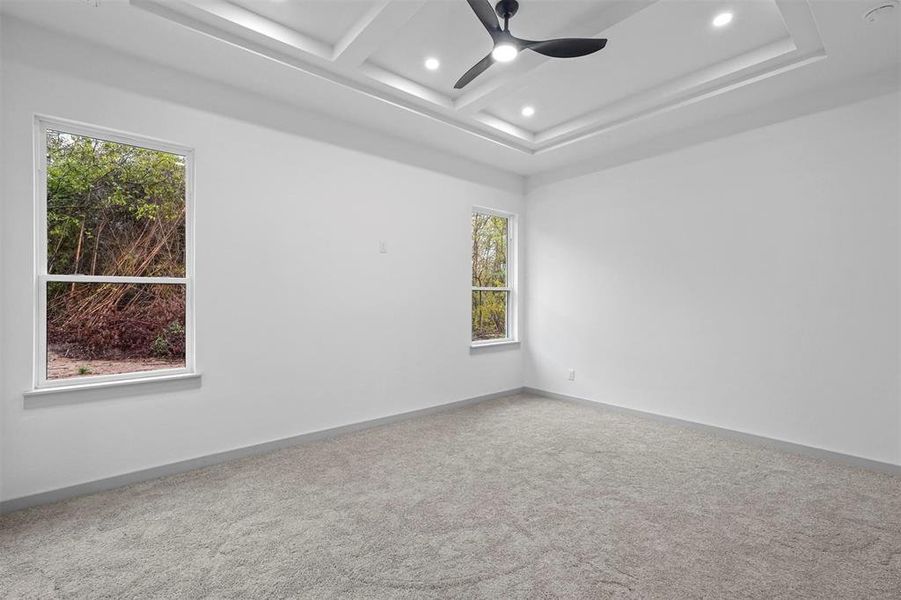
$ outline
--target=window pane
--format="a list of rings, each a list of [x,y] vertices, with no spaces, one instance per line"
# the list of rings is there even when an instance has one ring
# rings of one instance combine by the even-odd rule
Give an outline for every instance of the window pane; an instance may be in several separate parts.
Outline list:
[[[507,337],[507,314],[508,292],[504,291],[472,291],[472,341],[480,340],[501,339]]]
[[[47,379],[126,373],[185,367],[185,285],[84,283],[47,282]]]
[[[139,276],[185,276],[185,160],[183,156],[55,131],[47,130],[47,186],[48,272],[52,274],[73,274]]]
[[[508,218],[478,213],[472,213],[472,287],[507,287]]]

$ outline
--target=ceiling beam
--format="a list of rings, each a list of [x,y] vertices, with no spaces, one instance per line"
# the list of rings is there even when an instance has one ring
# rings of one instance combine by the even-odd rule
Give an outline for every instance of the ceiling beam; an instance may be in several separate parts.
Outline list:
[[[559,147],[581,137],[592,135],[644,118],[682,107],[688,104],[714,96],[780,72],[785,68],[806,64],[808,57],[798,57],[793,42],[786,38],[733,58],[721,62],[660,86],[650,88],[624,98],[590,113],[542,131],[535,139],[539,151],[546,151],[547,147]]]
[[[402,2],[393,2],[383,0],[371,8],[360,20],[356,22],[338,43],[333,48],[332,61],[346,67],[355,67],[361,64],[384,44],[395,36],[400,28],[407,23],[414,14],[420,10],[425,3],[425,0],[410,0]]]
[[[808,2],[795,2],[788,0],[774,0],[781,13],[787,29],[799,52],[806,54],[813,54],[825,50],[818,27]]]
[[[807,2],[788,0],[775,0],[786,27],[787,37],[756,49],[699,70],[678,79],[625,98],[594,111],[545,130],[535,136],[535,153],[540,154],[635,121],[684,107],[768,78],[825,59],[826,53],[816,22]]]
[[[198,7],[208,14],[219,18],[222,23],[233,28],[242,28],[266,39],[272,40],[300,51],[321,58],[329,58],[333,52],[330,46],[272,20],[224,0],[206,0]],[[177,5],[190,11],[193,7],[190,3],[177,1]],[[143,8],[144,3],[132,1],[133,4]]]

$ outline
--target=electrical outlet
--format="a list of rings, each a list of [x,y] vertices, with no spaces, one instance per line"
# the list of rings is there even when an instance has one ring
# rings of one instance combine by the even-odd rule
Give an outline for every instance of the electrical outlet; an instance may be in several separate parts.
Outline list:
[[[575,379],[575,370],[573,369],[569,369],[568,374],[568,380],[570,381],[574,381]]]
[[[379,241],[379,253],[382,254],[387,254],[388,250],[387,249],[387,245],[385,241]]]

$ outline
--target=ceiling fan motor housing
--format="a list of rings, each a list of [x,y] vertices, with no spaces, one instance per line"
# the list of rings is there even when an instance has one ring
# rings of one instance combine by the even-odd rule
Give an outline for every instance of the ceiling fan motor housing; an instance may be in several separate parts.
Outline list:
[[[501,19],[508,19],[513,17],[519,9],[519,2],[516,0],[500,0],[495,6],[495,11]]]
[[[496,62],[508,62],[514,59],[520,52],[528,50],[553,58],[575,58],[589,55],[604,48],[608,40],[591,38],[565,38],[535,41],[520,39],[509,32],[509,20],[518,12],[519,4],[518,0],[499,0],[492,9],[491,0],[467,0],[468,4],[491,38],[494,47],[490,53],[470,68],[454,85],[454,89],[461,89]],[[499,16],[503,21],[503,27],[498,20]]]

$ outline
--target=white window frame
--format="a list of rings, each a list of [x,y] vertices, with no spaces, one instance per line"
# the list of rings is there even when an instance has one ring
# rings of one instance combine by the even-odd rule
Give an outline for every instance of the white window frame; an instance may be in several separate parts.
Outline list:
[[[471,347],[475,348],[519,343],[518,310],[518,214],[480,206],[473,206],[470,215],[470,262],[472,237],[471,214],[481,214],[505,218],[507,222],[507,287],[487,287],[471,286],[469,302],[470,309],[469,334]],[[506,323],[506,337],[487,340],[472,340],[472,293],[476,291],[504,291],[508,293]],[[472,265],[470,264],[469,276],[472,285]]]
[[[159,379],[171,379],[176,376],[195,374],[195,367],[194,260],[193,202],[194,198],[194,149],[185,146],[155,139],[68,120],[36,115],[34,124],[35,134],[35,291],[34,390],[102,384]],[[48,273],[47,256],[47,129],[180,155],[185,158],[185,277],[148,277],[73,275],[52,275]],[[185,285],[185,367],[106,375],[91,375],[52,379],[47,379],[47,336],[46,325],[47,303],[47,283],[54,281],[81,283],[170,284]]]

